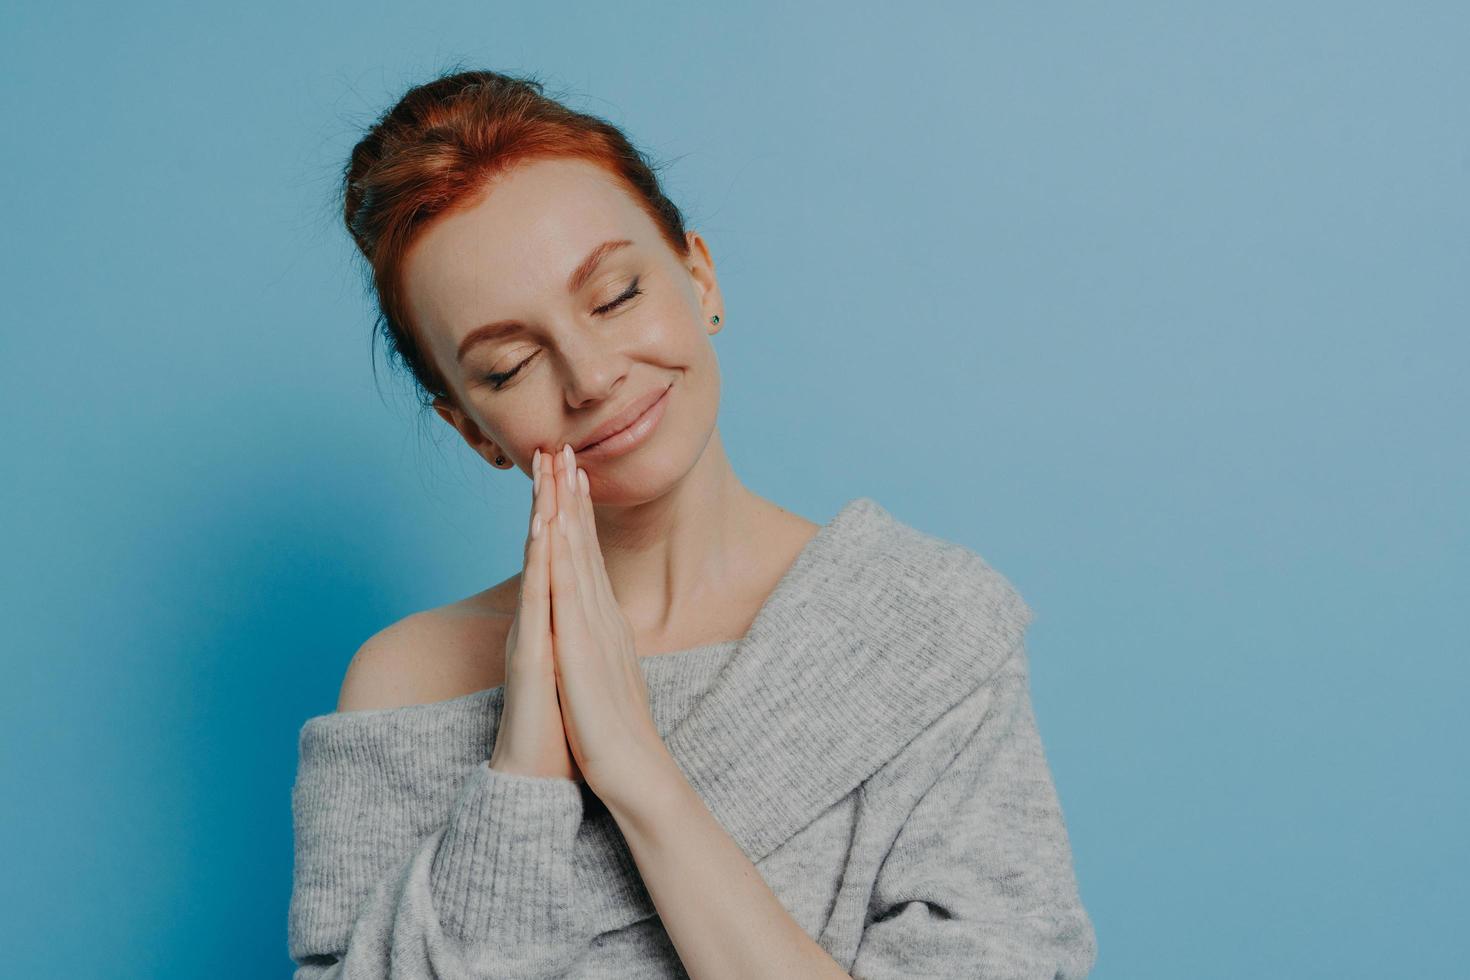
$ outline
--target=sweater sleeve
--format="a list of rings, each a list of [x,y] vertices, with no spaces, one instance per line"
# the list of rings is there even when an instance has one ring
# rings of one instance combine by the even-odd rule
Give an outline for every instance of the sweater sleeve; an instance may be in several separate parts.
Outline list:
[[[295,811],[296,861],[291,913],[290,954],[296,966],[294,980],[370,980],[464,977],[549,977],[561,975],[592,940],[578,930],[571,851],[584,810],[580,784],[568,779],[531,777],[495,770],[482,761],[464,779],[444,821],[405,849],[394,838],[395,812],[381,788],[364,791],[360,774],[341,766],[320,782],[299,783]],[[374,858],[386,851],[392,856],[388,864]]]
[[[1091,971],[1097,953],[1094,928],[1080,900],[1065,823],[1034,718],[1029,689],[1029,669],[1023,645],[1019,645],[983,687],[990,700],[977,727],[909,815],[878,872],[867,919],[850,973],[854,980],[959,977],[993,980],[1081,980]]]

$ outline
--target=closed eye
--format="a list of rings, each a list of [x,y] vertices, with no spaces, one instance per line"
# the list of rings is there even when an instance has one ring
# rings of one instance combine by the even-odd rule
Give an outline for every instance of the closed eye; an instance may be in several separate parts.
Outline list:
[[[616,309],[642,293],[639,288],[639,277],[635,276],[626,290],[612,301],[593,310],[594,314],[601,315]],[[508,372],[492,373],[484,376],[484,380],[491,384],[493,390],[499,390],[528,363],[538,355],[539,351],[527,357]]]
[[[640,278],[635,276],[627,290],[611,302],[601,307],[596,308],[593,312],[599,315],[614,309],[620,306],[643,292],[638,287]]]

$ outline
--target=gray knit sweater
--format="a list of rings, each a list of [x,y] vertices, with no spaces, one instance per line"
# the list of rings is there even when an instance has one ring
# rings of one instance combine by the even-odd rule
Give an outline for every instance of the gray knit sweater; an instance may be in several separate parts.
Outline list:
[[[741,639],[643,659],[652,717],[687,779],[802,928],[857,980],[949,977],[1078,979],[1089,973],[1097,953],[1093,926],[1080,900],[1065,823],[1034,719],[1023,634],[1033,614],[1008,581],[972,551],[899,522],[870,497],[848,502],[804,547]],[[497,686],[443,702],[314,716],[302,726],[292,805],[296,849],[288,931],[296,978],[687,977],[615,821],[583,783],[502,773],[487,766],[504,694]]]

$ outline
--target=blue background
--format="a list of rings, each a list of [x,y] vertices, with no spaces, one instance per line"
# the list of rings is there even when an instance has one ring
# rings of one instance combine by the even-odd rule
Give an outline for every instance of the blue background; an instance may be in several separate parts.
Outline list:
[[[711,244],[726,301],[721,428],[738,474],[754,491],[821,523],[853,496],[870,495],[904,522],[972,547],[1015,583],[1037,615],[1029,636],[1034,701],[1100,948],[1095,978],[1444,976],[1462,970],[1467,884],[1467,678],[1470,292],[1470,7],[1453,3],[785,4],[308,4],[11,5],[0,41],[4,133],[3,550],[2,947],[10,976],[285,976],[296,737],[305,718],[333,709],[345,664],[364,638],[403,615],[473,593],[516,572],[529,484],[484,465],[436,415],[419,416],[404,378],[370,352],[371,302],[333,202],[336,178],[357,135],[408,86],[461,65],[537,74],[573,106],[609,118],[666,168],[667,190]]]

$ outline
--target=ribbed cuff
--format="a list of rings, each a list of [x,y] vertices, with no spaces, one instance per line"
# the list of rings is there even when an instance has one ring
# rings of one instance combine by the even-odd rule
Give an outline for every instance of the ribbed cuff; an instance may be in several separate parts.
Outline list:
[[[580,785],[572,779],[526,776],[493,769],[486,761],[473,768],[453,805],[446,830],[430,866],[430,888],[445,934],[465,944],[486,944],[509,951],[522,944],[533,947],[568,936],[574,923],[575,880],[571,856],[584,805]]]

